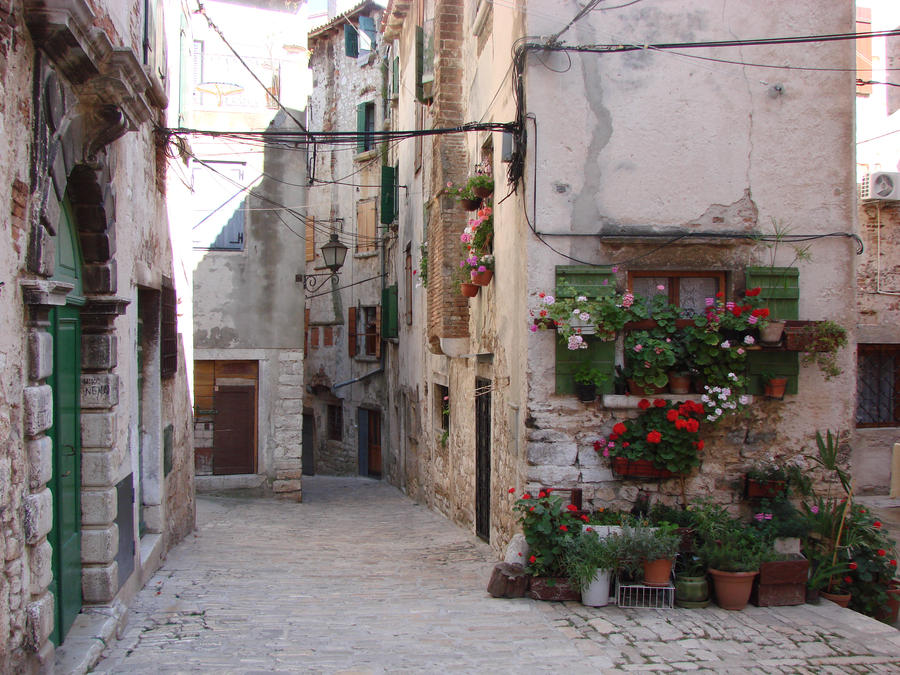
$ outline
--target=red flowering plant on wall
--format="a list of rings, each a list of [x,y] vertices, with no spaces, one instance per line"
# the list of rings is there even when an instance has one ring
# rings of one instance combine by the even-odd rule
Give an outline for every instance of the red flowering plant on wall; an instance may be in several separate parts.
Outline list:
[[[594,442],[594,449],[603,456],[616,456],[636,460],[650,460],[658,469],[665,469],[674,473],[687,473],[700,464],[700,453],[704,447],[704,440],[700,437],[701,421],[705,407],[692,401],[674,402],[661,399],[643,399],[638,403],[642,412],[635,418],[616,423],[608,438],[602,438]]]
[[[551,493],[549,489],[539,491],[536,496],[526,492],[516,502],[513,508],[518,514],[524,535],[530,550],[527,568],[533,576],[565,577],[564,555],[566,543],[581,531],[581,520],[574,514],[577,508],[570,504],[566,505],[560,497]],[[510,488],[510,493],[514,493],[514,489]]]

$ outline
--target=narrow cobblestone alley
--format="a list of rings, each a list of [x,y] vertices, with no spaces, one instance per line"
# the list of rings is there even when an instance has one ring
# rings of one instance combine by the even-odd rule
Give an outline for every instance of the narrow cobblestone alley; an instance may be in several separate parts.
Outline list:
[[[165,564],[135,600],[119,642],[110,645],[96,669],[96,673],[449,672],[639,672],[688,670],[698,672],[899,672],[900,631],[830,604],[727,612],[723,610],[623,610],[613,607],[590,609],[577,604],[493,599],[484,591],[494,558],[486,545],[384,483],[360,478],[304,477],[304,503],[231,494],[198,497],[198,532],[171,552]]]

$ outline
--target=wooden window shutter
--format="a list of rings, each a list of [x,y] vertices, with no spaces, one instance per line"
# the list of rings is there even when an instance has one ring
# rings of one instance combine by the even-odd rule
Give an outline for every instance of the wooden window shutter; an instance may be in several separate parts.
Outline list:
[[[799,269],[791,267],[748,267],[745,271],[747,289],[760,287],[760,297],[765,299],[772,318],[795,320],[799,319]],[[786,394],[798,394],[799,352],[777,352],[769,350],[748,351],[747,367],[749,376],[748,393],[755,395],[764,394],[764,384],[757,375],[764,372],[787,376],[788,380]]]
[[[867,38],[856,39],[856,64],[857,78],[864,81],[872,81],[872,38]],[[872,32],[871,14],[871,8],[857,7],[856,12],[856,33]],[[872,93],[872,85],[856,85],[856,91],[857,95],[868,95]]]
[[[174,287],[164,282],[161,291],[160,345],[161,352],[160,377],[167,378],[174,376],[178,370],[177,327],[177,299]]]
[[[415,37],[415,71],[416,75],[415,84],[415,95],[417,100],[421,102],[424,100],[423,72],[424,68],[424,30],[422,26],[416,26]]]
[[[395,195],[396,191],[396,170],[393,166],[382,165],[381,170],[381,207],[380,222],[387,225],[391,224],[395,221],[396,211]]]
[[[612,393],[614,389],[615,365],[615,341],[600,341],[590,335],[585,338],[588,348],[579,350],[570,350],[560,340],[556,339],[556,367],[555,392],[561,394],[574,394],[574,373],[580,366],[588,364],[592,367],[608,372],[609,377],[598,393]],[[557,297],[566,297],[566,292],[560,290],[563,281],[574,289],[574,293],[594,297],[615,293],[615,276],[610,266],[556,266]]]
[[[400,61],[399,57],[394,57],[392,65],[391,94],[393,98],[397,98],[399,95]]]
[[[384,338],[398,338],[398,287],[396,284],[384,288],[382,292],[382,310],[381,333]]]
[[[315,257],[315,235],[314,218],[310,217],[306,217],[306,225],[305,229],[306,261],[314,261]]]
[[[348,310],[348,353],[350,357],[355,357],[357,353],[357,307],[350,307]]]
[[[365,34],[369,41],[368,47],[364,44],[362,45],[362,49],[368,51],[374,51],[376,44],[376,35],[375,22],[373,18],[368,16],[360,16],[359,19],[361,32]]]
[[[357,153],[365,152],[366,148],[366,140],[365,136],[366,130],[366,103],[364,102],[357,105],[357,132],[358,136],[357,141]]]
[[[375,356],[380,358],[382,348],[381,341],[382,335],[381,331],[382,321],[382,307],[378,305],[375,309],[375,327],[376,331],[375,342]]]
[[[345,52],[346,56],[354,58],[358,57],[359,52],[358,39],[358,33],[356,28],[349,22],[344,25],[344,36]]]
[[[317,349],[319,345],[319,326],[313,326],[310,330],[310,334],[311,336],[310,341],[310,345],[312,349]]]
[[[357,203],[357,252],[369,252],[375,250],[376,230],[376,218],[375,209],[376,207],[374,199]]]

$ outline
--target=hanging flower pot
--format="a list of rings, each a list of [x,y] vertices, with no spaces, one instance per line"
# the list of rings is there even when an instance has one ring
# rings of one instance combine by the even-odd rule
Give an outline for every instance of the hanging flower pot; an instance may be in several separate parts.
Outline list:
[[[677,475],[667,470],[658,468],[649,460],[634,459],[634,460],[623,457],[612,457],[612,467],[614,472],[621,477],[625,477],[639,479],[670,478]]]
[[[469,298],[474,298],[478,293],[480,288],[481,287],[473,283],[464,282],[460,284],[460,289],[463,296]]]
[[[492,196],[493,192],[493,188],[484,186],[477,186],[472,188],[475,195],[483,199]]]
[[[481,205],[482,201],[480,198],[476,198],[470,199],[463,198],[459,200],[462,207],[467,211],[474,211],[478,209]]]
[[[493,271],[488,269],[482,272],[476,272],[474,276],[472,276],[472,283],[473,283],[479,286],[484,286],[488,285],[491,281],[493,277]]]
[[[763,480],[745,477],[745,497],[748,499],[775,499],[785,491],[787,485],[785,480]]]

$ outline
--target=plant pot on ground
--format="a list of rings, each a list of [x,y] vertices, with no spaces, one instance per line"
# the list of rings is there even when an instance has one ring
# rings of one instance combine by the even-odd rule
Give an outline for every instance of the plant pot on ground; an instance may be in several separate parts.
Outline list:
[[[702,608],[708,606],[710,599],[709,586],[706,567],[702,559],[698,556],[682,554],[675,566],[675,602],[677,606],[684,608]]]
[[[643,576],[643,584],[649,586],[668,586],[670,580],[673,562],[679,550],[681,538],[675,531],[675,525],[662,525],[658,527],[624,527],[618,538],[620,553],[630,571],[642,570]]]
[[[598,531],[583,529],[581,533],[566,543],[565,550],[565,566],[569,575],[569,580],[573,587],[580,591],[582,603],[588,606],[605,606],[609,600],[610,579],[619,555],[618,536],[600,537]]]
[[[766,548],[758,536],[747,527],[735,522],[732,528],[719,530],[716,539],[706,538],[699,551],[700,556],[706,560],[709,567],[709,572],[713,579],[717,604],[725,610],[742,610],[749,602],[754,579],[758,575],[760,560]]]
[[[780,559],[761,562],[759,574],[755,581],[751,599],[758,606],[786,606],[804,604],[806,597],[806,584],[809,573],[809,561],[801,554],[784,555]]]

